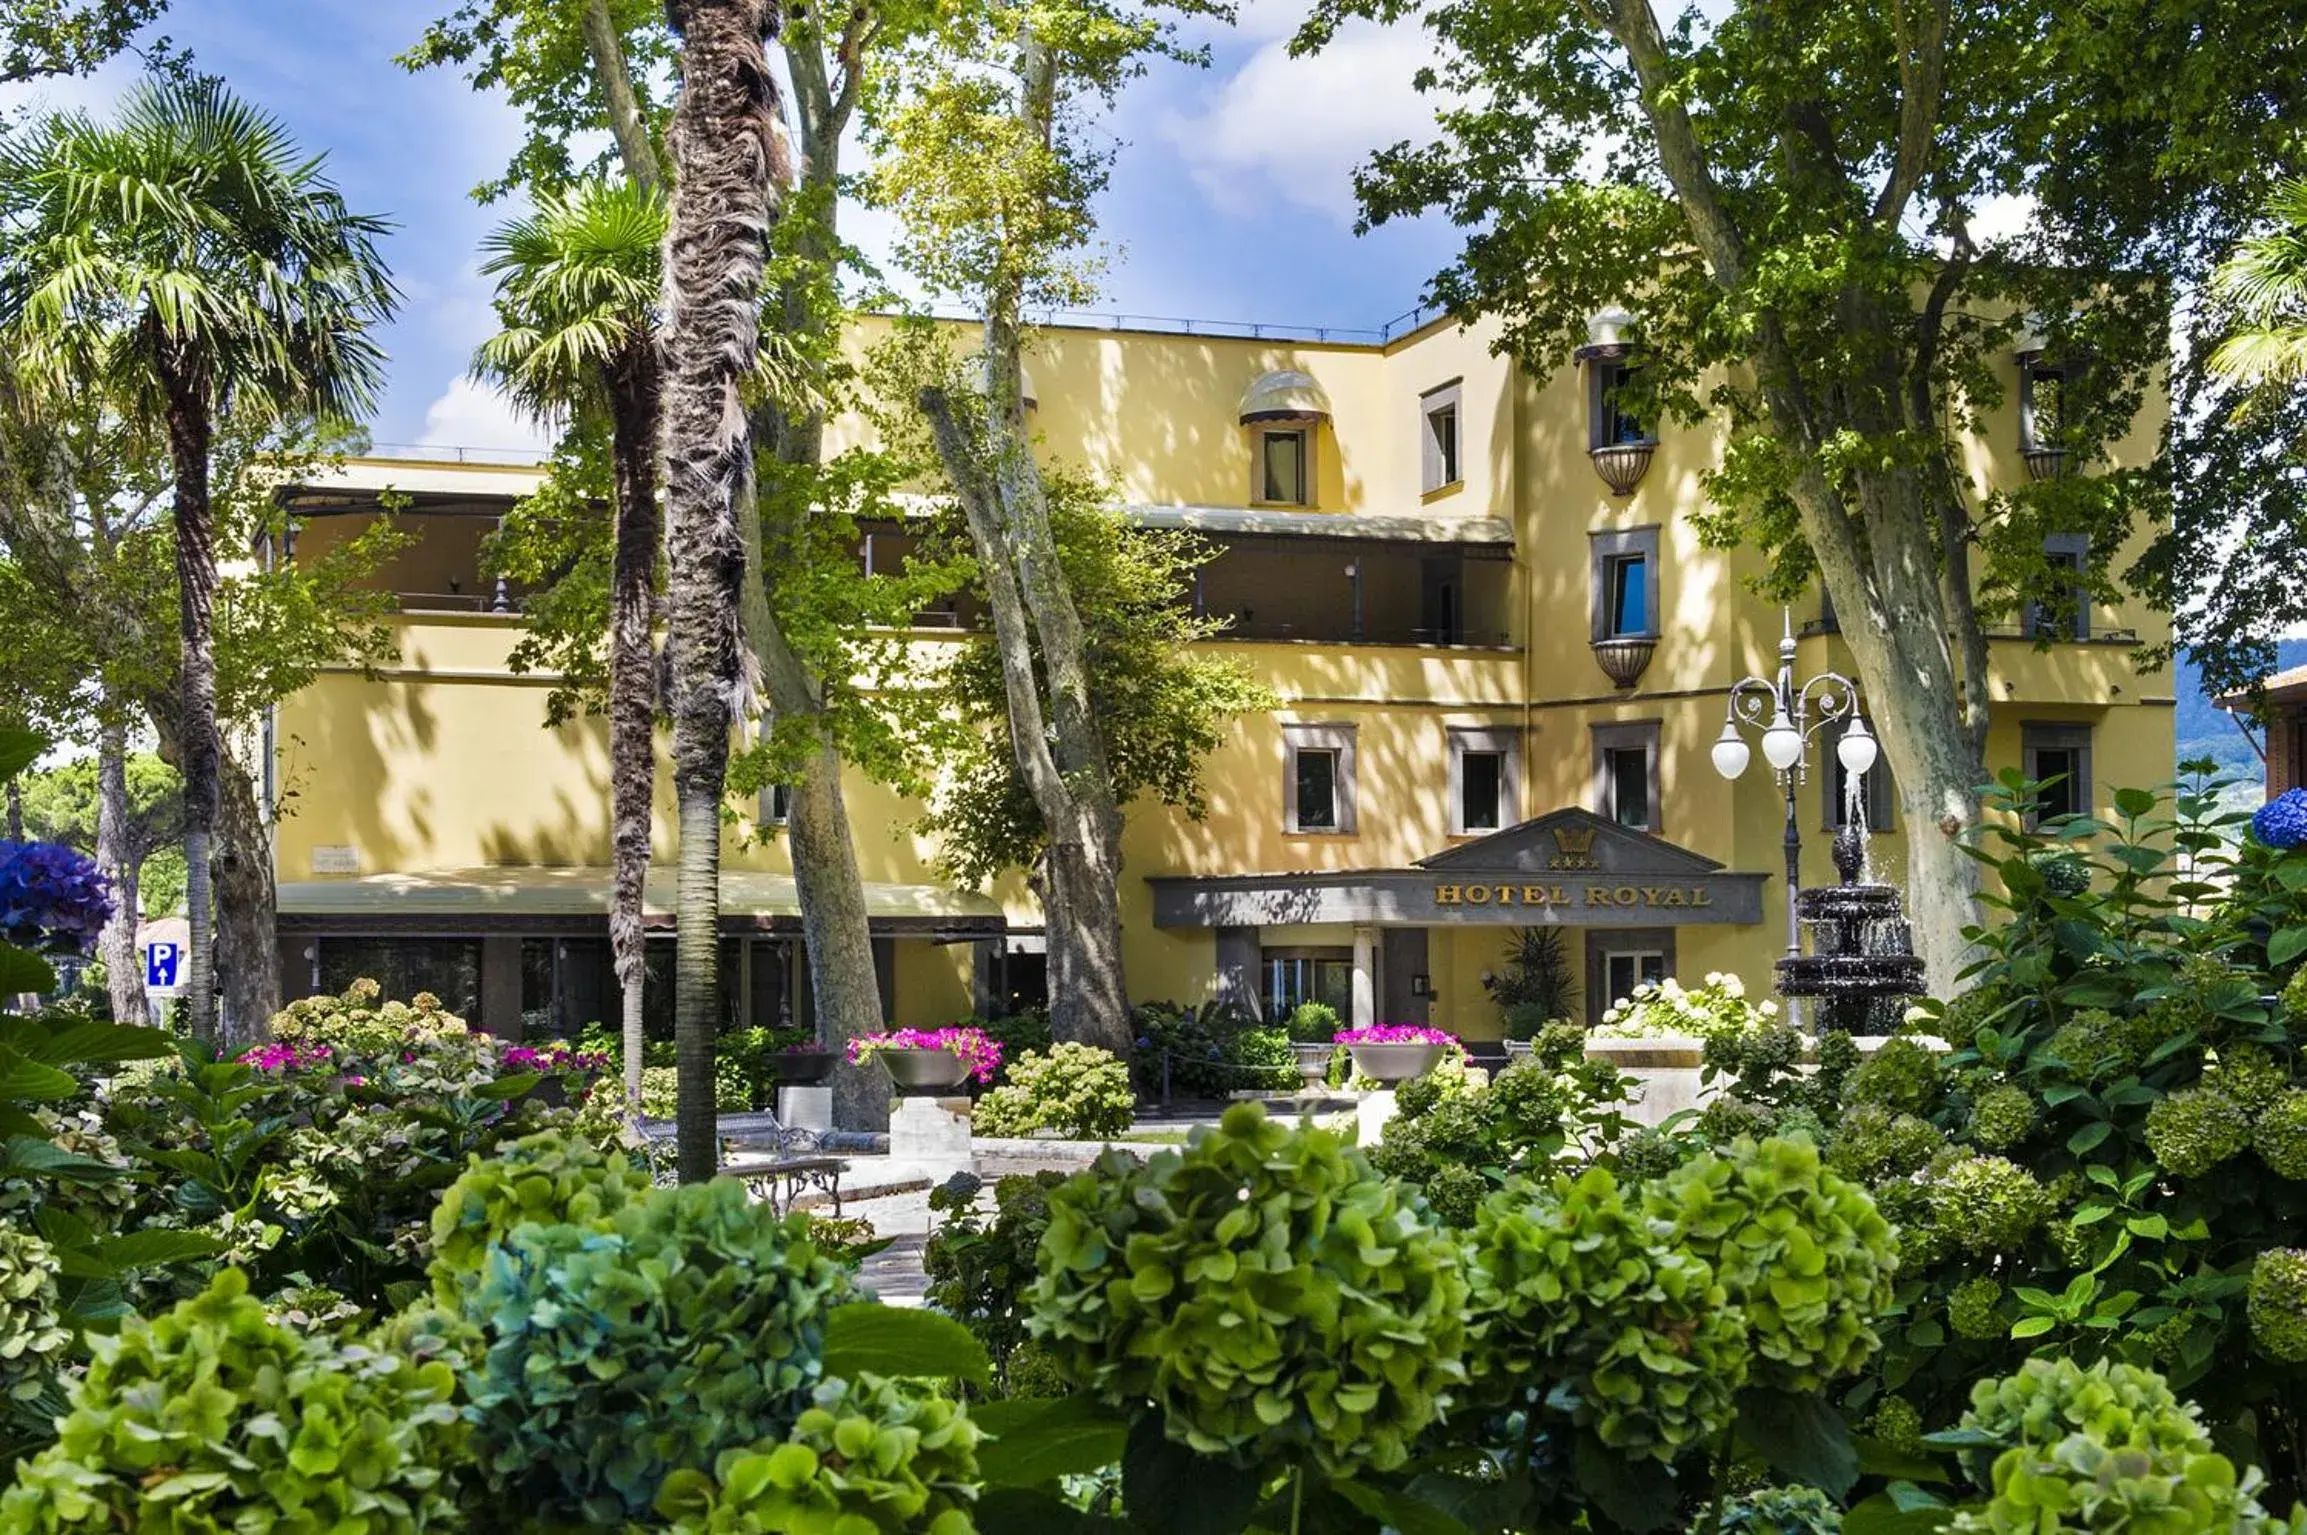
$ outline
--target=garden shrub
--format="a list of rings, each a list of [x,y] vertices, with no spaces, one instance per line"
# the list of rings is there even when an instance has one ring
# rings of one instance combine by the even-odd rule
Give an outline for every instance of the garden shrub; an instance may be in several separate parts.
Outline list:
[[[969,1511],[976,1495],[979,1430],[961,1406],[923,1382],[862,1375],[856,1381],[826,1380],[781,1441],[725,1451],[717,1459],[712,1477],[691,1469],[669,1475],[655,1505],[671,1535],[767,1535],[819,1531],[834,1535],[971,1535],[976,1528]]]
[[[2289,1363],[2307,1361],[2307,1253],[2297,1249],[2272,1249],[2259,1254],[2251,1272],[2247,1296],[2248,1319],[2253,1342],[2266,1357]]]
[[[847,1273],[806,1239],[806,1217],[777,1217],[733,1179],[652,1189],[591,1219],[518,1223],[486,1253],[478,1278],[459,1292],[458,1314],[476,1337],[462,1367],[476,1466],[494,1491],[545,1518],[611,1523],[648,1509],[669,1470],[711,1467],[720,1453],[784,1431],[818,1383],[824,1313],[851,1295]]]
[[[1777,1001],[1748,1002],[1743,980],[1733,973],[1709,972],[1699,986],[1686,988],[1675,978],[1638,985],[1629,997],[1614,1003],[1603,1012],[1595,1036],[1613,1038],[1686,1037],[1705,1041],[1751,1033],[1775,1025],[1780,1011]]]
[[[1131,1068],[1141,1098],[1159,1097],[1166,1079],[1173,1094],[1220,1099],[1240,1090],[1290,1091],[1302,1083],[1286,1029],[1263,1026],[1255,1016],[1230,1004],[1211,1002],[1194,1009],[1163,1002],[1141,1004],[1133,1014],[1135,1040]]]
[[[2279,1094],[2259,1112],[2252,1130],[2252,1147],[2268,1168],[2286,1179],[2307,1182],[2307,1090],[2292,1087]]]
[[[2164,1169],[2177,1177],[2199,1177],[2243,1151],[2251,1144],[2251,1121],[2242,1106],[2224,1094],[2201,1086],[2171,1093],[2148,1109],[2143,1132],[2150,1152]]]
[[[987,1091],[977,1102],[972,1113],[972,1131],[985,1136],[1021,1136],[1048,1129],[1079,1138],[1104,1138],[1123,1134],[1135,1119],[1135,1101],[1127,1066],[1107,1051],[1081,1043],[1065,1043],[1009,1063],[1006,1082]]]
[[[967,1325],[985,1346],[1006,1386],[1013,1360],[1027,1341],[1025,1296],[1036,1275],[1036,1253],[1049,1220],[1050,1193],[1065,1182],[1065,1174],[1045,1171],[1003,1177],[993,1186],[994,1209],[988,1214],[976,1208],[984,1183],[972,1174],[958,1173],[930,1193],[930,1209],[939,1219],[924,1248],[928,1303]]]
[[[1573,1422],[1590,1428],[1611,1448],[1669,1463],[1683,1450],[1708,1441],[1729,1421],[1750,1362],[1745,1324],[1707,1262],[1673,1247],[1624,1195],[1609,1170],[1595,1166],[1574,1177],[1560,1173],[1543,1186],[1515,1179],[1482,1203],[1473,1228],[1471,1285],[1472,1345],[1468,1354],[1477,1392],[1486,1400],[1535,1412],[1548,1411],[1555,1382],[1574,1382]]]
[[[1843,1528],[1842,1510],[1818,1488],[1799,1486],[1763,1487],[1726,1498],[1713,1525],[1719,1535],[1839,1535]]]
[[[1144,1166],[1115,1151],[1053,1192],[1031,1300],[1030,1329],[1076,1386],[1117,1407],[1151,1401],[1171,1439],[1239,1464],[1308,1463],[1333,1476],[1399,1467],[1463,1383],[1467,1288],[1456,1242],[1337,1135],[1317,1128],[1286,1129],[1250,1103],[1231,1107],[1215,1129],[1197,1130],[1186,1150],[1157,1152]]]
[[[1892,1230],[1864,1189],[1822,1166],[1816,1146],[1805,1139],[1738,1141],[1726,1155],[1711,1152],[1687,1162],[1644,1188],[1644,1210],[1652,1218],[1669,1223],[1674,1243],[1712,1266],[1716,1279],[1744,1314],[1755,1356],[1749,1375],[1755,1384],[1803,1394],[1860,1369],[1880,1345],[1873,1319],[1890,1309],[1897,1252]]]
[[[2271,1531],[2307,1527],[2269,1517],[2256,1498],[2262,1479],[2255,1468],[2241,1473],[2214,1448],[2193,1407],[2179,1402],[2159,1375],[2135,1366],[2103,1360],[2087,1366],[2065,1358],[2027,1360],[2011,1377],[1977,1382],[1960,1427],[2003,1448],[1967,1452],[1966,1467],[1991,1494],[1984,1505],[1957,1514],[1950,1530],[2007,1535],[2041,1531],[2119,1531],[2129,1535]]]
[[[1340,1018],[1334,1007],[1318,1001],[1304,1001],[1293,1008],[1284,1024],[1291,1041],[1299,1043],[1329,1043],[1340,1028]]]
[[[1591,1155],[1608,1150],[1630,1126],[1620,1112],[1632,1080],[1605,1060],[1587,1061],[1583,1055],[1584,1030],[1571,1029],[1566,1061],[1562,1044],[1504,1069],[1484,1085],[1444,1064],[1397,1089],[1397,1112],[1368,1156],[1379,1172],[1418,1186],[1448,1225],[1471,1226],[1475,1207],[1490,1190],[1517,1172],[1543,1173],[1574,1139]]]
[[[454,1377],[444,1364],[416,1364],[394,1352],[298,1333],[269,1321],[238,1270],[226,1269],[199,1295],[150,1322],[130,1321],[117,1336],[91,1338],[88,1374],[75,1385],[57,1443],[20,1466],[17,1484],[0,1498],[0,1526],[25,1532],[88,1529],[398,1532],[450,1527],[458,1521],[448,1482],[467,1432],[453,1403]]]
[[[1938,1107],[1944,1086],[1944,1070],[1941,1054],[1915,1038],[1902,1036],[1887,1040],[1851,1072],[1845,1091],[1850,1104],[1874,1104],[1898,1113],[1927,1117]]]
[[[63,1356],[73,1343],[73,1331],[62,1323],[57,1278],[62,1267],[53,1246],[37,1235],[0,1224],[0,1403],[29,1401],[43,1394]]]
[[[2049,1193],[2030,1171],[2004,1157],[1975,1155],[1961,1156],[1934,1168],[1925,1182],[1934,1223],[1941,1238],[1969,1252],[1987,1256],[2018,1251],[2029,1236],[2045,1222],[2054,1207]]]
[[[2007,1151],[2022,1142],[2035,1125],[2039,1112],[2035,1099],[2025,1089],[2013,1084],[2003,1083],[1986,1088],[1973,1099],[1968,1128],[1971,1140],[1990,1151]]]

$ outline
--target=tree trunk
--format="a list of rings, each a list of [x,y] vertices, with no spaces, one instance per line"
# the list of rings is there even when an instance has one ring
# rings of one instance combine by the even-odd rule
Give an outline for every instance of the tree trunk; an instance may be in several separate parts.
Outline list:
[[[887,1128],[891,1094],[884,1069],[875,1063],[850,1064],[846,1054],[849,1039],[885,1028],[863,886],[841,789],[841,757],[830,743],[821,743],[807,758],[790,789],[787,832],[821,1042],[840,1056],[832,1080],[834,1122],[843,1129],[874,1130]]]
[[[148,1019],[143,967],[137,945],[139,865],[129,848],[130,803],[126,769],[127,731],[124,723],[111,719],[101,726],[97,762],[96,861],[113,885],[117,907],[99,938],[98,951],[105,965],[113,1021],[127,1025],[143,1025]]]
[[[618,27],[607,0],[583,0],[581,28],[601,89],[604,112],[628,175],[640,187],[653,190],[660,185],[660,169],[634,90]]]
[[[210,1049],[219,1044],[216,978],[216,896],[211,867],[220,796],[219,779],[221,749],[216,714],[213,606],[218,581],[209,488],[210,423],[206,399],[171,367],[163,364],[167,430],[174,481],[174,554],[179,596],[179,734],[184,793],[189,938],[183,1015],[194,1042]]]
[[[641,1001],[644,962],[643,899],[651,855],[657,698],[654,632],[658,609],[656,575],[661,535],[656,479],[662,384],[655,340],[644,332],[633,337],[611,386],[616,492],[616,519],[610,628],[611,802],[613,833],[613,898],[610,921],[614,968],[622,991],[626,1094],[630,1114],[640,1113]]]
[[[20,843],[25,841],[21,787],[17,779],[11,776],[5,784],[6,828],[9,840]]]
[[[718,1015],[719,833],[729,743],[740,683],[738,608],[743,598],[745,540],[739,514],[751,507],[750,435],[740,387],[758,351],[760,298],[774,193],[788,181],[764,43],[777,14],[767,0],[690,0],[676,11],[683,31],[682,87],[669,136],[676,173],[667,246],[666,497],[670,547],[668,644],[680,842],[677,921],[676,1032],[679,1079],[678,1164],[683,1182],[710,1178],[716,1166],[713,1052]]]
[[[217,918],[217,959],[222,1039],[235,1052],[267,1037],[270,1021],[282,1006],[276,919],[276,895],[270,833],[260,805],[258,778],[238,760],[226,755],[219,766],[220,803],[213,863]]]

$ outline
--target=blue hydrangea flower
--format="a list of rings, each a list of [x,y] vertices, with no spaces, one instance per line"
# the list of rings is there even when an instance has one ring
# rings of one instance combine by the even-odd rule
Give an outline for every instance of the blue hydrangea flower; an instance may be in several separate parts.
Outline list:
[[[114,908],[109,881],[89,858],[59,843],[0,841],[0,940],[48,952],[91,953]]]
[[[2307,844],[2307,790],[2293,788],[2262,806],[2252,818],[2252,830],[2258,840],[2269,848],[2288,850]]]

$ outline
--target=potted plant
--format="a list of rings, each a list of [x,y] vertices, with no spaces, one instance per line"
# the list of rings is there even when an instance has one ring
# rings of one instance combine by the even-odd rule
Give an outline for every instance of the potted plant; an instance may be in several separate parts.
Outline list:
[[[1001,1046],[978,1028],[963,1026],[930,1030],[902,1029],[851,1038],[847,1049],[851,1061],[880,1060],[900,1091],[934,1091],[953,1087],[972,1077],[980,1086],[991,1081],[1001,1062]]]
[[[1289,1015],[1286,1025],[1291,1041],[1291,1048],[1306,1089],[1318,1088],[1325,1082],[1336,1047],[1334,1040],[1338,1023],[1337,1011],[1326,1003],[1307,1000],[1297,1005]]]
[[[822,1083],[831,1073],[839,1058],[834,1051],[812,1041],[803,1041],[772,1053],[767,1057],[767,1064],[777,1086],[802,1086]]]
[[[1422,1076],[1439,1063],[1445,1051],[1457,1044],[1455,1037],[1445,1031],[1421,1025],[1380,1025],[1340,1031],[1333,1036],[1334,1043],[1346,1045],[1358,1073],[1388,1085]]]

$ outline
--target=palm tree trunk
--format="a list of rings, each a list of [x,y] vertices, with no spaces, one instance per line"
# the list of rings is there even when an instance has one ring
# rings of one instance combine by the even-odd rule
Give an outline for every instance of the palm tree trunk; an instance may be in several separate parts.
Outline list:
[[[654,734],[657,700],[654,633],[658,610],[656,575],[661,535],[656,476],[662,381],[654,340],[645,333],[635,337],[613,383],[613,452],[617,479],[610,635],[611,793],[613,832],[613,900],[610,922],[614,966],[621,988],[625,1087],[629,1112],[638,1117],[643,1048],[641,1004],[644,966],[643,897],[650,862],[655,771]]]
[[[113,1020],[119,1024],[140,1025],[147,1021],[147,1000],[137,943],[139,866],[129,849],[130,808],[126,766],[126,724],[110,718],[101,726],[97,759],[97,804],[96,861],[113,884],[117,907],[99,938],[98,952],[104,961]]]
[[[690,0],[675,10],[683,32],[682,89],[669,135],[676,172],[667,250],[666,493],[670,553],[668,620],[679,850],[676,983],[679,1175],[684,1182],[710,1178],[716,1167],[713,1053],[718,1011],[719,841],[729,742],[740,685],[739,622],[745,564],[740,512],[751,507],[750,434],[740,386],[758,350],[760,297],[775,192],[789,180],[764,45],[777,17],[768,0]]]
[[[210,420],[206,400],[172,367],[163,364],[167,430],[174,481],[173,522],[179,605],[179,726],[184,795],[189,935],[184,1006],[185,1023],[195,1043],[212,1049],[219,1044],[215,966],[216,916],[211,857],[219,805],[220,738],[217,729],[213,609],[218,578],[209,487]]]
[[[276,920],[276,898],[270,828],[261,807],[257,777],[238,759],[225,753],[218,764],[219,805],[212,867],[216,901],[216,945],[220,1035],[235,1052],[263,1039],[282,1002]]]

